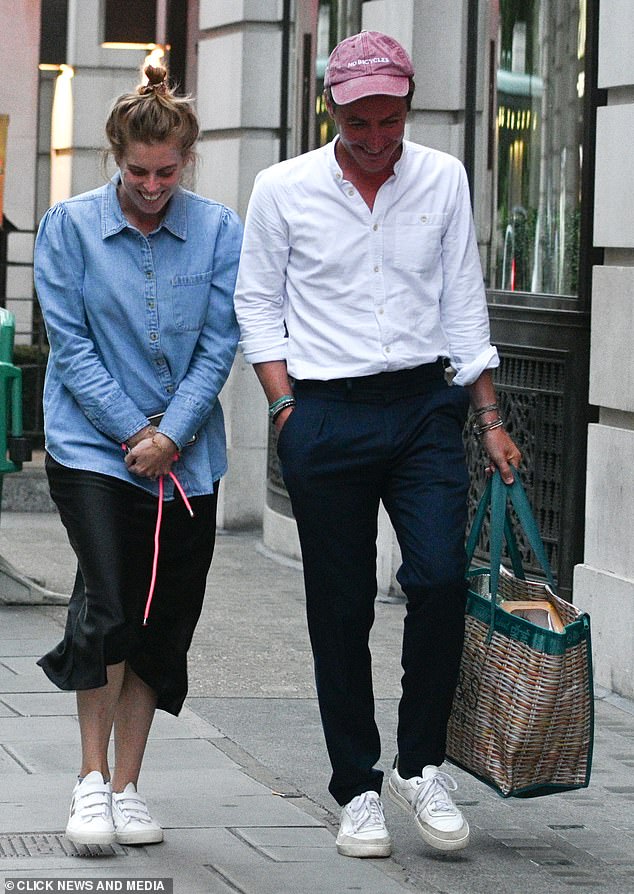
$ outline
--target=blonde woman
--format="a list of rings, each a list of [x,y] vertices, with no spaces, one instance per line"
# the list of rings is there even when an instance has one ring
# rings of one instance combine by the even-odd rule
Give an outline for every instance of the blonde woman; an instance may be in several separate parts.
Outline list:
[[[238,337],[232,302],[242,231],[234,211],[181,187],[182,174],[193,160],[199,125],[190,100],[173,94],[163,68],[146,68],[147,83],[116,100],[106,123],[106,136],[119,171],[106,185],[53,206],[42,219],[36,243],[35,280],[51,346],[44,393],[47,474],[51,490],[79,563],[63,640],[37,663],[60,689],[76,691],[81,740],[81,766],[73,793],[66,834],[75,844],[146,844],[162,841],[163,833],[136,787],[155,709],[178,715],[187,692],[187,654],[200,613],[215,540],[215,516],[219,481],[226,469],[224,423],[218,396],[232,365]],[[114,767],[110,771],[107,746],[114,730]]]

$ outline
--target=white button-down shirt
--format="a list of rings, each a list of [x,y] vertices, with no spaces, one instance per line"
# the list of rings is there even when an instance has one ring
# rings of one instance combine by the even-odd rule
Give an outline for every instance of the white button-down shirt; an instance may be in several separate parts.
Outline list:
[[[334,152],[335,141],[321,148],[273,166],[258,174],[249,205],[235,297],[236,312],[241,329],[241,347],[248,363],[286,360],[289,374],[294,378],[327,380],[411,368],[447,356],[456,372],[455,384],[471,385],[485,369],[499,365],[497,351],[490,343],[488,312],[465,172],[461,162],[449,155],[406,141],[392,177],[378,190],[372,212],[354,186],[344,178]]]

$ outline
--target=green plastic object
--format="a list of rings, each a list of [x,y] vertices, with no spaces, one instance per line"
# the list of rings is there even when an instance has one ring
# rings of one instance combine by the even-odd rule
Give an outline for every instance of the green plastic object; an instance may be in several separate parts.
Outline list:
[[[20,471],[23,463],[11,460],[8,455],[11,439],[23,440],[22,419],[22,370],[12,363],[15,334],[15,318],[12,312],[0,307],[0,475]]]
[[[12,312],[3,307],[0,307],[0,361],[6,363],[12,363],[13,355],[15,332],[15,318]]]

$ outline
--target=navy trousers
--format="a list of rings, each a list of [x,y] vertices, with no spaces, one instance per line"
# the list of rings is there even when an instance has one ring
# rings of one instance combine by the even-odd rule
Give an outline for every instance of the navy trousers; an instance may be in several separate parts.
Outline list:
[[[279,435],[278,454],[299,532],[303,560],[309,634],[314,657],[317,694],[332,771],[329,790],[341,806],[365,790],[381,791],[383,773],[376,766],[380,756],[380,739],[375,720],[369,635],[374,621],[374,604],[377,592],[376,551],[378,508],[382,500],[394,527],[403,559],[397,578],[407,598],[402,647],[402,695],[399,706],[397,743],[401,776],[419,775],[423,766],[444,761],[446,730],[463,644],[466,589],[464,539],[466,526],[468,481],[462,436],[470,399],[463,388],[446,384],[440,362],[400,372],[326,382],[296,381],[297,406]]]

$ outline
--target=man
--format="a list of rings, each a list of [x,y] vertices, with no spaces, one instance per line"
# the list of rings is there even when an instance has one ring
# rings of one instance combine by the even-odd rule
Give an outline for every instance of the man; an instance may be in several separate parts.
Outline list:
[[[301,541],[309,626],[321,716],[332,768],[329,790],[342,807],[337,847],[341,854],[358,857],[388,856],[392,849],[381,802],[380,740],[375,720],[368,638],[375,614],[377,513],[382,500],[392,521],[403,556],[397,578],[407,598],[402,657],[403,672],[398,729],[398,753],[388,786],[389,795],[414,817],[423,840],[444,851],[466,847],[470,828],[451,796],[456,782],[439,769],[444,759],[446,731],[463,643],[466,584],[464,543],[468,483],[462,438],[469,402],[491,462],[508,482],[521,456],[499,418],[490,370],[500,362],[490,342],[487,309],[464,169],[455,158],[404,140],[404,129],[414,87],[412,62],[397,41],[379,32],[363,32],[341,42],[330,55],[325,77],[327,107],[339,134],[329,145],[274,166],[258,175],[249,207],[235,302],[245,359],[252,362],[269,401],[271,418],[279,434],[278,451]]]

